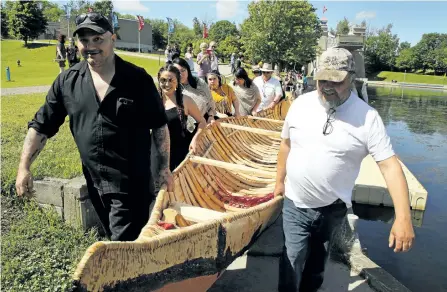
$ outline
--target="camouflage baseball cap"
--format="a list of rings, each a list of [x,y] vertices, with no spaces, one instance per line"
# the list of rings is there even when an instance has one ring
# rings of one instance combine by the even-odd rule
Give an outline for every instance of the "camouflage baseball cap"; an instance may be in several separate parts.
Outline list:
[[[355,73],[355,64],[354,59],[352,55],[348,50],[341,48],[330,48],[324,52],[319,59],[318,70],[315,76],[314,80],[326,80],[330,81],[339,82],[343,81],[349,73]]]

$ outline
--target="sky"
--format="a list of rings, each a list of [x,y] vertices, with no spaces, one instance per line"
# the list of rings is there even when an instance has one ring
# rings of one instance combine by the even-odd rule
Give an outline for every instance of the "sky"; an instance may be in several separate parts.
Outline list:
[[[391,32],[398,35],[401,42],[406,41],[414,45],[420,40],[423,34],[432,32],[447,33],[447,0],[443,1],[327,1],[310,1],[317,10],[317,14],[321,19],[323,9],[326,5],[327,11],[323,14],[328,20],[328,26],[335,29],[337,22],[345,17],[351,22],[359,24],[364,20],[373,28],[381,28],[390,23],[394,24]],[[177,19],[187,26],[192,27],[192,21],[194,17],[211,22],[226,20],[240,24],[248,15],[247,6],[249,2],[236,0],[192,1],[185,0],[179,1],[172,1],[168,0],[162,1],[121,0],[117,1],[113,0],[116,11],[127,14],[137,14],[147,18],[153,18],[166,19],[166,17]]]

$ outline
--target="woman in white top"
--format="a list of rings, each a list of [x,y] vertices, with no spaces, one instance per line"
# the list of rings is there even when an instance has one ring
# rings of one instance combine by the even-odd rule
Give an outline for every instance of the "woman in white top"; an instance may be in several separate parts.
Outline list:
[[[187,52],[185,54],[185,59],[187,62],[189,66],[191,71],[195,71],[194,68],[194,63],[193,56],[194,58],[193,51],[192,47],[188,47]]]

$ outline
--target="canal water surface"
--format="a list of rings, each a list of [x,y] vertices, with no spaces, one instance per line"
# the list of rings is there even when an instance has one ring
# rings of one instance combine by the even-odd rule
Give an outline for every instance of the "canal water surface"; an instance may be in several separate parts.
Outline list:
[[[385,124],[397,155],[428,191],[428,201],[422,220],[415,218],[415,222],[419,222],[420,227],[415,227],[416,239],[415,244],[411,252],[395,254],[388,246],[388,240],[391,224],[380,221],[360,220],[358,226],[360,239],[363,246],[367,248],[367,254],[370,258],[389,272],[411,290],[415,292],[430,291],[430,292],[447,291],[447,92],[438,91],[375,87],[369,87],[368,92],[370,104],[378,110]]]

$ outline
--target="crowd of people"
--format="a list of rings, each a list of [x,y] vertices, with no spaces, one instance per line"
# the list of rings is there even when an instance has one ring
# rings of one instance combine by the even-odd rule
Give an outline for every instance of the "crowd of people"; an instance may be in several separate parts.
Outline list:
[[[158,89],[150,75],[143,69],[123,60],[113,52],[116,36],[107,18],[97,13],[90,13],[77,16],[74,34],[78,39],[78,51],[86,61],[70,62],[70,69],[58,75],[47,95],[45,102],[29,123],[18,170],[16,188],[19,196],[33,196],[33,186],[30,166],[45,146],[47,140],[56,134],[68,115],[70,119],[70,128],[80,154],[89,195],[106,233],[114,241],[134,241],[149,218],[149,207],[156,195],[155,186],[166,185],[169,192],[174,190],[172,172],[190,151],[195,152],[197,135],[208,125],[223,117],[252,115],[276,105],[284,95],[279,79],[273,76],[274,69],[268,62],[253,68],[254,80],[250,79],[242,64],[243,56],[231,56],[233,80],[227,83],[219,72],[215,43],[202,43],[197,57],[198,71],[194,77],[192,45],[188,47],[185,58],[181,58],[177,46],[167,48],[165,65],[158,72]],[[354,60],[351,53],[345,49],[330,48],[320,58],[319,69],[315,77],[318,88],[294,101],[285,119],[278,158],[275,196],[284,196],[283,214],[285,243],[284,280],[288,287],[285,291],[316,291],[321,286],[331,238],[337,231],[351,203],[351,194],[363,158],[369,153],[375,159],[383,174],[395,206],[396,219],[391,230],[389,244],[397,252],[410,250],[414,237],[411,221],[407,183],[379,114],[352,91],[352,84],[355,79]],[[65,37],[61,36],[57,49],[57,57],[60,67],[64,69],[68,51],[75,47],[72,38],[68,48],[64,47]]]

